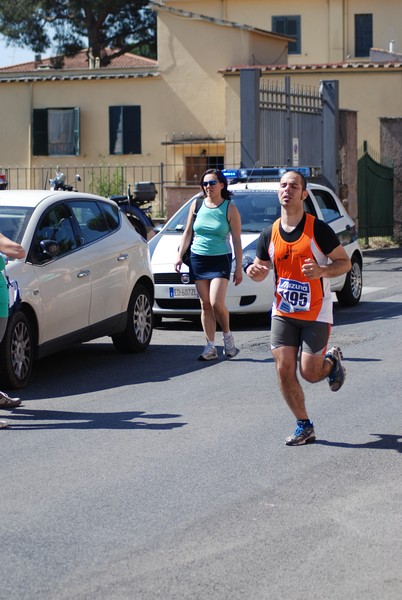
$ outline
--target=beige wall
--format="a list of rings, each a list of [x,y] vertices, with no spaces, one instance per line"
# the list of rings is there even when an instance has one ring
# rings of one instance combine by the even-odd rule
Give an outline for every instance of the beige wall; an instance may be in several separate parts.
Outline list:
[[[120,162],[122,157],[109,155],[109,122],[108,107],[112,105],[142,105],[142,130],[147,133],[143,135],[143,154],[137,156],[140,160],[159,161],[161,145],[161,133],[155,115],[158,115],[164,84],[159,78],[141,79],[70,81],[24,83],[16,82],[1,85],[0,103],[2,114],[15,115],[9,119],[2,119],[2,143],[0,147],[0,165],[27,166],[29,162],[31,144],[30,136],[32,108],[80,107],[81,128],[81,156],[62,157],[62,161],[80,165],[96,163],[106,158],[108,162]],[[52,164],[56,162],[56,157],[31,157],[31,165]],[[6,145],[3,140],[9,140]]]
[[[346,28],[347,36],[347,54],[354,55],[354,14],[369,13],[373,14],[373,47],[380,48],[388,50],[390,41],[394,39],[397,52],[402,52],[402,2],[399,0],[386,0],[386,2],[380,2],[377,0],[366,0],[363,2],[360,0],[350,0],[346,3],[348,8]]]
[[[257,54],[264,62],[273,62],[277,56],[286,54],[286,41],[264,34],[193,19],[183,19],[162,12],[158,24],[159,55],[158,68],[160,76],[134,78],[127,72],[128,78],[97,79],[95,71],[93,78],[72,78],[26,82],[0,83],[0,104],[3,114],[16,115],[3,123],[2,138],[10,140],[10,144],[0,146],[0,166],[52,166],[58,162],[62,165],[120,164],[124,161],[157,165],[161,162],[174,163],[174,179],[184,172],[183,161],[186,155],[199,154],[202,148],[193,145],[167,146],[162,143],[182,136],[197,139],[204,138],[223,139],[225,135],[226,107],[225,91],[226,83],[219,70],[231,64],[251,64]],[[80,107],[80,156],[49,157],[45,156],[31,157],[30,152],[32,145],[30,137],[32,110],[40,108]],[[112,105],[140,105],[142,126],[142,154],[130,156],[109,156],[108,108]],[[216,155],[224,154],[224,145],[210,149]]]
[[[236,22],[244,23],[270,31],[272,27],[272,16],[282,16],[301,15],[302,46],[300,55],[289,55],[289,64],[341,62],[349,58],[354,59],[354,15],[362,13],[372,13],[374,22],[373,31],[373,47],[388,49],[390,41],[394,39],[397,51],[402,52],[402,0],[388,0],[385,4],[376,0],[329,0],[325,1],[319,0],[289,0],[285,3],[281,0],[200,0],[196,1],[184,0],[165,0],[166,5]]]
[[[31,146],[30,142],[31,128],[32,84],[11,84],[4,84],[0,86],[0,108],[2,116],[1,125],[0,165],[5,166],[13,165],[27,167],[30,163],[30,152]]]
[[[240,142],[240,72],[223,76],[222,71],[232,66],[246,65],[275,63],[283,54],[286,42],[270,35],[204,21],[174,16],[164,11],[158,11],[158,76],[134,78],[134,73],[127,72],[127,78],[101,79],[77,79],[15,83],[0,83],[0,106],[2,114],[2,143],[0,147],[0,166],[28,166],[53,165],[58,162],[64,165],[118,164],[157,165],[161,162],[171,164],[172,168],[167,178],[176,181],[183,176],[185,156],[198,156],[204,147],[202,142],[171,145],[162,145],[184,136],[189,139],[209,138]],[[340,108],[357,112],[358,145],[365,140],[375,149],[379,149],[379,117],[401,117],[402,69],[385,69],[380,65],[366,69],[338,68],[265,72],[264,77],[283,83],[286,75],[290,75],[292,85],[318,87],[322,79],[339,79]],[[361,1],[331,0],[324,2],[306,0],[301,7],[299,0],[286,2],[286,14],[299,14],[302,9],[303,45],[306,49],[305,62],[325,62],[329,56],[336,57],[350,45],[349,36],[354,27],[353,14],[362,10]],[[81,113],[81,155],[77,157],[31,157],[30,127],[33,108],[46,108],[79,106]],[[166,5],[240,23],[269,29],[272,14],[285,14],[283,2],[248,0],[177,0]],[[108,109],[109,105],[142,105],[142,155],[109,156]],[[401,46],[402,1],[389,0],[390,11],[381,11],[375,1],[364,2],[364,11],[372,11],[375,16],[374,35],[379,44],[391,37]],[[228,166],[240,163],[240,145],[230,146],[230,156],[226,155]],[[216,140],[211,148],[211,156],[224,153],[224,145]],[[347,6],[347,15],[342,19],[342,6]]]
[[[209,136],[213,138],[225,136],[228,117],[227,112],[228,104],[225,98],[225,81],[219,70],[230,65],[252,65],[256,56],[267,63],[274,63],[276,58],[287,54],[285,42],[262,34],[193,19],[178,18],[162,11],[159,17],[158,26],[158,64],[166,87],[163,94],[164,110],[160,109],[160,113],[164,115],[164,131],[187,135],[192,134],[196,137]],[[237,105],[234,110],[240,116]]]

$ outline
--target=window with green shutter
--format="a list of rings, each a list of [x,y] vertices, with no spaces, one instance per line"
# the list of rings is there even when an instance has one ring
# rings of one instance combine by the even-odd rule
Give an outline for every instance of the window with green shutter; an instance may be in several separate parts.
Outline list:
[[[33,138],[33,155],[38,156],[42,155],[49,156],[80,155],[80,109],[76,107],[74,108],[55,108],[33,109],[33,118],[32,122]]]
[[[288,54],[301,54],[301,16],[272,16],[272,31],[281,34],[294,38],[296,41],[288,43]]]

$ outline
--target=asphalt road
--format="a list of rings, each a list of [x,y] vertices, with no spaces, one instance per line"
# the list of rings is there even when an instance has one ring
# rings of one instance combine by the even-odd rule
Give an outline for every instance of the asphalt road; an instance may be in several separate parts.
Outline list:
[[[143,355],[125,356],[117,354],[106,337],[38,362],[31,385],[23,391],[24,404],[9,415],[13,428],[1,431],[0,599],[8,600],[160,600],[277,600],[297,598],[340,600],[399,600],[402,595],[402,420],[401,413],[402,249],[368,251],[365,256],[365,288],[361,304],[352,310],[335,306],[335,325],[330,339],[342,347],[348,375],[344,387],[335,395],[325,383],[303,384],[318,443],[303,447],[286,447],[283,440],[294,430],[294,421],[279,394],[270,348],[270,327],[258,321],[237,320],[232,323],[240,353],[233,359],[204,364],[195,360],[204,342],[199,326],[185,321],[169,320],[154,332],[151,348]]]

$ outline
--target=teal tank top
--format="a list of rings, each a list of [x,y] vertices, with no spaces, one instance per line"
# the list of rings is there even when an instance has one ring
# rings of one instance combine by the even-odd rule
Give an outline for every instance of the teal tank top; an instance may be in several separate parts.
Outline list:
[[[194,224],[194,238],[191,246],[191,250],[194,254],[211,256],[227,254],[232,252],[230,241],[230,228],[227,217],[228,207],[230,200],[224,200],[218,207],[210,208],[203,203],[198,212]]]

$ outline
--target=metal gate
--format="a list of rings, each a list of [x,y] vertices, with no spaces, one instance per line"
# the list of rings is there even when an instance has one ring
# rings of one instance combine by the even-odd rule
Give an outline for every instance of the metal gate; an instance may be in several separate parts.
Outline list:
[[[272,82],[261,80],[260,93],[260,149],[261,163],[265,165],[280,166],[284,165],[295,166],[306,165],[316,167],[322,167],[323,161],[323,107],[322,96],[318,90],[290,86],[290,77],[285,77],[285,86],[272,84]]]
[[[362,157],[358,161],[358,221],[359,237],[364,237],[367,245],[370,237],[392,237],[394,228],[394,214],[393,183],[394,171],[393,166],[382,165],[371,157],[368,151],[367,142],[364,142]]]
[[[269,80],[261,78],[259,69],[240,69],[241,123],[241,166],[245,168],[263,167],[300,166],[313,167],[316,174],[320,174],[321,180],[337,193],[339,185],[338,177],[339,167],[339,82],[335,80],[322,80],[318,90],[299,87],[291,88],[290,77],[285,76],[285,86],[272,84]]]

